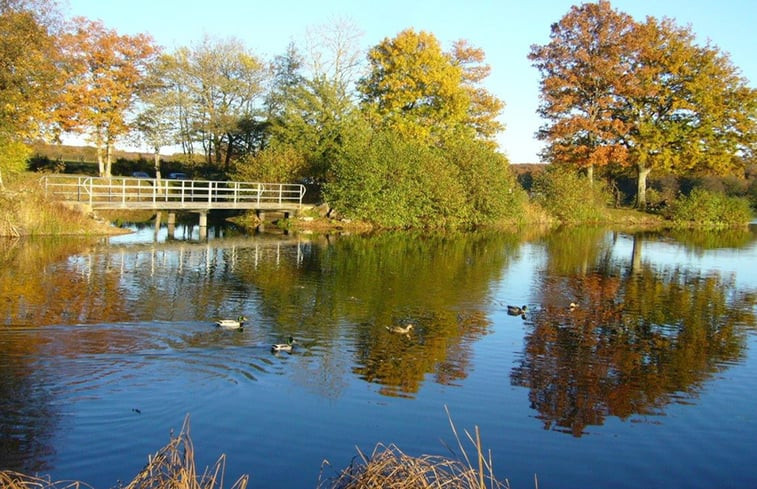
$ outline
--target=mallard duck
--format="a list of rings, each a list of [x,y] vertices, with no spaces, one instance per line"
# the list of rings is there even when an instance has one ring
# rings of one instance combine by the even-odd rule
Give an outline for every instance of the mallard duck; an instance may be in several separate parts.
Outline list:
[[[287,352],[291,352],[293,348],[295,341],[293,337],[289,336],[286,343],[274,344],[271,349],[275,352],[281,352],[279,351]]]
[[[222,319],[215,322],[216,326],[226,329],[242,329],[247,319],[245,316],[239,316],[236,320],[232,319]]]
[[[527,310],[527,305],[524,305],[521,307],[511,305],[507,305],[507,313],[510,315],[516,316],[520,316],[525,315],[525,314]]]
[[[413,328],[413,324],[408,324],[405,326],[387,326],[386,329],[391,332],[401,334],[409,334],[411,329]]]

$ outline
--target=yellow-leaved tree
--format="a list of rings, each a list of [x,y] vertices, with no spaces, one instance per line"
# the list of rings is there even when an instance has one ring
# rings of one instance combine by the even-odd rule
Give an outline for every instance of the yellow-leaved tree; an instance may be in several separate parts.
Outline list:
[[[42,134],[50,121],[50,110],[56,103],[60,78],[57,72],[58,49],[51,31],[50,20],[33,2],[6,1],[0,3],[0,189],[3,184],[2,173],[24,170],[29,152],[27,143]]]
[[[482,64],[483,52],[469,46],[463,41],[458,42],[451,53],[444,52],[439,42],[433,34],[408,28],[393,38],[386,38],[367,53],[371,72],[358,83],[362,106],[374,126],[391,129],[404,137],[433,144],[466,138],[491,139],[501,127],[496,119],[504,104],[485,90],[479,84],[488,74],[488,67]]]

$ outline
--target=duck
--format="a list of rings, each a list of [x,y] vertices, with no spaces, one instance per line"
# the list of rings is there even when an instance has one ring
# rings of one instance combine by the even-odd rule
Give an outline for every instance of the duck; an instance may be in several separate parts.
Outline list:
[[[413,328],[414,327],[412,323],[410,323],[405,326],[400,326],[396,325],[394,326],[387,326],[386,329],[391,332],[401,334],[409,334],[410,332]]]
[[[273,352],[279,352],[281,351],[286,352],[290,352],[293,350],[293,346],[295,342],[294,338],[291,336],[289,336],[286,343],[273,344],[271,348]]]
[[[244,316],[239,316],[236,320],[232,319],[222,319],[215,322],[218,327],[225,329],[242,329],[244,325],[248,319]]]
[[[516,316],[520,316],[525,315],[525,314],[527,310],[527,305],[524,305],[520,307],[511,305],[507,305],[507,313],[510,315]]]

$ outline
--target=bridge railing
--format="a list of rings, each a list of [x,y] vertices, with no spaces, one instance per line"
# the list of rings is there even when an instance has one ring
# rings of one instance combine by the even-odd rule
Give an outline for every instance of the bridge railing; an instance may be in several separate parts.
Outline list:
[[[88,204],[93,208],[120,207],[128,207],[135,204],[153,204],[157,207],[166,207],[176,203],[178,207],[186,207],[194,205],[205,208],[218,208],[239,206],[248,208],[280,206],[285,207],[300,206],[305,193],[305,186],[297,184],[249,182],[161,179],[159,185],[157,179],[126,177],[97,177],[53,174],[42,176],[41,181],[46,194],[60,200]]]

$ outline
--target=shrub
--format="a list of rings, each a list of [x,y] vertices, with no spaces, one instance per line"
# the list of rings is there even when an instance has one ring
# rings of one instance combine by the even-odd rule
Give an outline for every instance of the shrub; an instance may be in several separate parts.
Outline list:
[[[243,181],[254,181],[278,183],[286,183],[296,181],[302,177],[306,166],[305,156],[301,152],[288,144],[272,143],[271,145],[258,153],[245,156],[237,163],[234,178]]]
[[[562,167],[550,165],[548,169],[535,177],[532,191],[535,202],[545,208],[552,216],[565,223],[590,222],[600,222],[606,219],[606,207],[611,198],[601,182],[595,181],[591,184],[586,177],[580,176],[574,171]]]
[[[726,227],[746,224],[753,218],[748,200],[740,197],[729,197],[722,193],[710,191],[703,188],[694,188],[689,195],[680,197],[670,208],[668,216],[677,226],[703,225],[711,227]]]
[[[403,138],[391,131],[360,134],[345,144],[344,150],[333,166],[335,179],[324,187],[324,193],[331,206],[340,210],[345,216],[365,220],[384,227],[433,227],[454,226],[465,222],[468,218],[464,191],[456,168],[448,164],[439,151]]]

